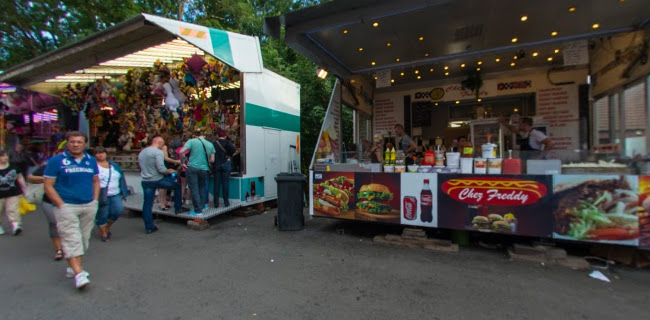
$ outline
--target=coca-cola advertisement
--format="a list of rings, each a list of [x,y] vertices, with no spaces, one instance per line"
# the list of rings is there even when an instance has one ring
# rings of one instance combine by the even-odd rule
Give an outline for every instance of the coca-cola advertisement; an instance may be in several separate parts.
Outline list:
[[[357,220],[363,220],[393,223],[400,224],[400,218],[401,197],[400,186],[400,174],[392,173],[355,173],[355,188],[356,202],[354,208],[354,215]]]
[[[552,176],[544,175],[517,175],[477,176],[453,174],[438,174],[438,226],[442,228],[542,237],[549,237],[553,235],[554,219],[553,215],[554,201],[552,193]]]
[[[402,195],[401,200],[401,224],[428,227],[437,227],[438,223],[438,207],[437,203],[438,197],[438,187],[437,185],[438,175],[431,173],[403,173],[401,176],[401,191]]]

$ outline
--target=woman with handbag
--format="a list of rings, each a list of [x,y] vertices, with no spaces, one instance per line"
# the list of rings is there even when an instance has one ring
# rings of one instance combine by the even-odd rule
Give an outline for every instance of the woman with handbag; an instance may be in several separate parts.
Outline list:
[[[227,132],[222,129],[217,129],[217,135],[218,139],[213,142],[216,153],[214,165],[214,178],[213,182],[214,186],[213,193],[214,205],[215,209],[219,207],[219,195],[221,190],[221,192],[225,208],[229,206],[229,185],[230,173],[232,168],[231,159],[236,151],[234,144],[227,140]]]
[[[107,154],[105,148],[98,146],[95,150],[95,157],[98,163],[100,186],[100,190],[98,211],[95,220],[100,232],[101,241],[106,242],[112,237],[110,230],[111,227],[120,216],[124,208],[123,200],[128,196],[128,187],[122,169],[115,163],[111,161],[107,161]]]

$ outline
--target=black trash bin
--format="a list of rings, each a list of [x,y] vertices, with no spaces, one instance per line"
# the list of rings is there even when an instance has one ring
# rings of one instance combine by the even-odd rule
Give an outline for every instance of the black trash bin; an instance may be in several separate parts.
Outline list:
[[[302,230],[304,226],[303,203],[303,195],[304,197],[303,185],[306,179],[305,175],[298,173],[280,173],[275,178],[277,184],[278,206],[278,213],[276,219],[276,224],[279,231],[291,231]]]

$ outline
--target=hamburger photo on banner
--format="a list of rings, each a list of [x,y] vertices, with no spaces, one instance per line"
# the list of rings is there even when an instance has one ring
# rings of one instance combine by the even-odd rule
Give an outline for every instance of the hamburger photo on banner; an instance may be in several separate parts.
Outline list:
[[[349,210],[349,201],[353,198],[354,180],[348,178],[343,176],[341,176],[325,181],[319,184],[314,184],[313,188],[314,204],[314,209],[322,212],[328,215],[335,216],[339,216],[341,212]]]
[[[362,186],[359,190],[357,197],[358,200],[357,205],[358,210],[366,213],[379,215],[386,214],[390,214],[392,209],[389,202],[393,199],[393,195],[387,187],[382,184],[372,183]]]

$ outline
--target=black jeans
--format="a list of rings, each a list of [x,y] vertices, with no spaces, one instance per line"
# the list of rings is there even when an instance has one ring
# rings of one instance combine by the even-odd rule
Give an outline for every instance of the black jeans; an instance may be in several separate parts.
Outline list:
[[[213,194],[214,206],[218,208],[219,202],[219,197],[220,189],[224,188],[222,192],[224,204],[225,206],[229,206],[229,180],[231,169],[231,161],[227,161],[222,164],[215,165],[214,178],[214,185]]]

